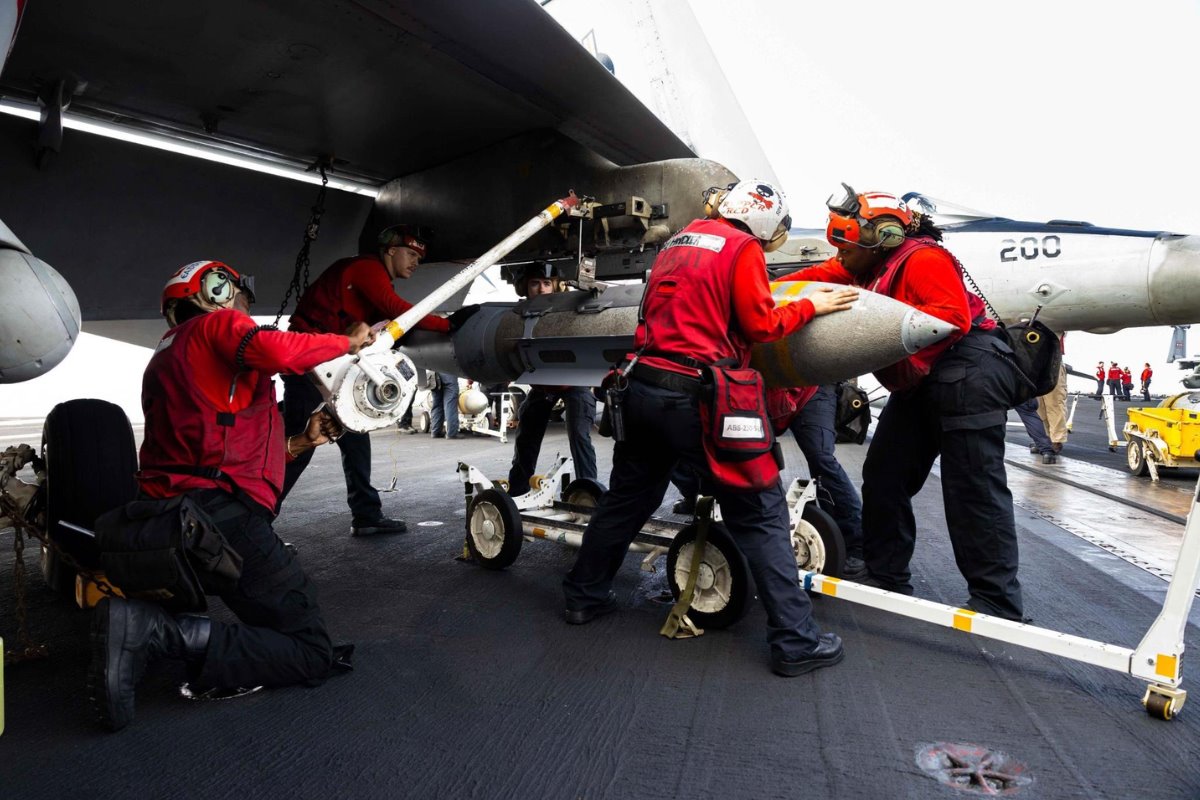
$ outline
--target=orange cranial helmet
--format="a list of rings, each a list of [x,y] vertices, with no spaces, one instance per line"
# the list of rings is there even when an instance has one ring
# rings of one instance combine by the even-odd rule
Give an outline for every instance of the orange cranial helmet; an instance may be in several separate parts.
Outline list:
[[[889,249],[899,246],[914,223],[914,214],[905,202],[893,194],[882,192],[870,192],[858,193],[844,182],[841,189],[828,198],[829,219],[827,229],[827,239],[835,248],[846,249],[852,247]]]

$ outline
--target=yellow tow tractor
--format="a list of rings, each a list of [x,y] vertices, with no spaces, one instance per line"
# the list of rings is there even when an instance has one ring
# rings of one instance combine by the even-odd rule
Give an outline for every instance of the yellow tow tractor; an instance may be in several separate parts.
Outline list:
[[[1124,433],[1127,444],[1127,467],[1134,476],[1150,475],[1153,480],[1158,481],[1158,470],[1162,468],[1200,467],[1197,457],[1200,446],[1200,391],[1191,391],[1174,395],[1165,399],[1157,407],[1137,407],[1128,409]]]

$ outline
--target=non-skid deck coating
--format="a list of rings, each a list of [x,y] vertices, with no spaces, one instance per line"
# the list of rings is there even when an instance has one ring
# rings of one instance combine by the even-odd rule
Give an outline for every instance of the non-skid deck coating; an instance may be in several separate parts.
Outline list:
[[[512,447],[486,437],[447,441],[383,432],[375,435],[375,484],[386,487],[395,472],[399,491],[384,494],[385,511],[409,520],[409,535],[352,540],[336,450],[323,447],[295,490],[277,526],[320,585],[322,605],[336,640],[357,643],[356,671],[317,688],[274,690],[226,703],[188,704],[173,693],[178,668],[153,666],[138,693],[138,715],[130,729],[111,735],[92,725],[84,691],[88,616],[48,594],[30,554],[32,633],[52,647],[50,661],[7,668],[7,730],[0,738],[0,797],[309,798],[963,798],[918,769],[916,752],[934,742],[972,743],[1003,752],[1026,765],[1034,781],[1014,796],[1036,798],[1196,798],[1200,791],[1200,673],[1185,659],[1184,686],[1197,694],[1173,723],[1151,720],[1138,703],[1143,684],[1127,676],[825,598],[814,601],[818,622],[845,638],[844,663],[800,678],[780,679],[768,671],[764,614],[756,602],[739,625],[689,641],[668,641],[656,633],[666,613],[660,576],[640,572],[632,555],[616,582],[622,610],[580,628],[562,623],[560,581],[575,551],[545,541],[527,543],[514,566],[498,574],[453,559],[461,550],[464,500],[453,467],[461,458],[497,476],[505,474]],[[1039,625],[1132,648],[1156,613],[1166,582],[1049,522],[1033,505],[1055,495],[1043,486],[1025,496],[1026,473],[1015,484],[1026,608]],[[916,501],[921,525],[913,576],[918,596],[956,605],[966,599],[965,586],[952,561],[936,473]],[[1103,462],[1106,446],[1084,422],[1099,406],[1084,400],[1065,456]],[[7,641],[14,633],[11,534],[0,535],[0,628]],[[839,452],[856,481],[865,448],[845,446]],[[542,464],[566,444],[562,426],[550,427]],[[602,470],[609,468],[610,443],[597,438]],[[1024,435],[1013,429],[1011,458],[1020,458]],[[1198,646],[1195,610],[1187,634],[1189,650]],[[789,441],[789,477],[803,461]],[[1175,479],[1176,491],[1189,491],[1192,480]]]

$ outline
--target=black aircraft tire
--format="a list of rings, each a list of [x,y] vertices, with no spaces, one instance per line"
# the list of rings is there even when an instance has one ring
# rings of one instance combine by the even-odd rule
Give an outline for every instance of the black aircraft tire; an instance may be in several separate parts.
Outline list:
[[[592,478],[577,478],[569,483],[563,490],[562,495],[563,502],[576,506],[594,508],[598,505],[600,499],[606,490],[605,486]]]
[[[493,488],[481,492],[473,498],[467,516],[467,528],[466,543],[473,558],[486,569],[501,570],[512,564],[519,555],[524,540],[520,514],[513,500],[506,492]]]
[[[85,566],[92,567],[99,564],[99,552],[93,539],[60,526],[59,522],[68,522],[92,531],[96,519],[104,513],[133,499],[137,492],[137,455],[131,426],[121,407],[106,401],[91,399],[76,399],[57,405],[45,419],[42,441],[42,455],[46,463],[46,531],[51,540]],[[43,554],[42,571],[47,582],[54,591],[73,593],[75,572],[52,549]]]
[[[710,525],[692,602],[688,616],[698,627],[720,629],[733,625],[743,616],[751,592],[752,578],[747,562],[725,526],[718,522]],[[668,582],[673,596],[677,601],[686,587],[687,574],[690,568],[697,527],[694,523],[676,534],[667,552],[667,570]]]
[[[805,505],[802,515],[802,524],[806,524],[816,530],[823,552],[823,557],[818,565],[801,565],[798,552],[798,566],[811,569],[819,565],[819,571],[826,576],[839,578],[843,576],[846,553],[846,547],[839,527],[832,517],[814,502],[810,502]]]

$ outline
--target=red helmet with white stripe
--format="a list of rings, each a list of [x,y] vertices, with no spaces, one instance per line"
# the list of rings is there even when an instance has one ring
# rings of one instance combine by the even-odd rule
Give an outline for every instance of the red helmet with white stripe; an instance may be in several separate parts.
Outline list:
[[[161,298],[161,312],[172,327],[176,324],[175,309],[179,301],[188,301],[206,312],[234,307],[234,299],[241,293],[245,293],[250,303],[254,302],[253,277],[240,274],[223,262],[207,260],[190,263],[177,270],[164,287]]]

